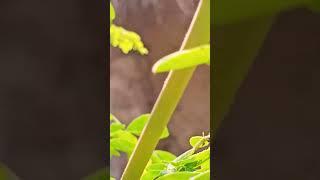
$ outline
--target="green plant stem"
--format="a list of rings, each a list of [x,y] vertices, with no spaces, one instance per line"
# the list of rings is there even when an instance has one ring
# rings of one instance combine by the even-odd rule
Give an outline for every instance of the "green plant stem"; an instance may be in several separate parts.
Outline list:
[[[152,110],[150,118],[143,131],[132,155],[130,158],[126,168],[121,179],[124,180],[139,180],[158,142],[163,131],[166,127],[191,78],[195,69],[195,68],[186,69],[170,72],[163,86],[163,88]],[[210,42],[210,0],[200,0],[197,10],[181,47],[181,50],[198,46]]]

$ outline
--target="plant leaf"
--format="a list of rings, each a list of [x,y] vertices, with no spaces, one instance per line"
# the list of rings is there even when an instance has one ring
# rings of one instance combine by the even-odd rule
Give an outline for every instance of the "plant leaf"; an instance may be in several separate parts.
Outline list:
[[[260,1],[254,0],[224,0],[215,2],[215,7],[220,7],[215,9],[214,16],[214,24],[218,26],[229,24],[241,24],[241,22],[248,21],[261,17],[273,16],[282,11],[291,9],[299,7],[305,7],[310,0],[258,0]],[[311,0],[316,1],[318,0]]]
[[[127,127],[127,131],[135,135],[140,136],[142,132],[144,127],[149,119],[150,115],[151,114],[144,114],[134,119]],[[162,134],[161,137],[161,139],[167,138],[169,136],[169,132],[167,127]]]
[[[113,134],[120,130],[124,130],[125,129],[125,125],[118,123],[112,123],[110,126],[110,135],[111,137],[115,135]]]
[[[215,54],[214,70],[212,73],[212,81],[211,85],[214,90],[212,95],[213,99],[213,120],[212,122],[213,126],[212,130],[214,133],[225,116],[234,98],[234,96],[242,81],[246,76],[248,71],[256,56],[273,21],[273,17],[265,17],[267,18],[262,18],[231,25],[223,27],[216,27],[214,32],[215,42],[220,42],[219,46],[215,47]]]
[[[177,172],[169,174],[159,177],[157,180],[186,180],[190,178],[199,174],[198,172]]]
[[[176,157],[175,155],[169,152],[160,150],[155,150],[152,155],[151,158],[151,159],[153,163],[166,162],[173,161]]]
[[[195,176],[190,179],[191,180],[210,180],[210,171],[206,171],[202,173]]]
[[[114,122],[118,123],[122,124],[121,123],[114,115],[110,113],[110,122]]]
[[[189,141],[190,145],[193,147],[195,147],[196,144],[200,142],[203,138],[202,136],[193,136],[195,137],[191,137]]]
[[[135,144],[123,139],[119,138],[115,138],[110,140],[110,146],[112,146],[115,150],[124,152],[128,154],[128,155],[131,154],[135,146]]]
[[[154,73],[169,72],[167,71],[178,70],[193,67],[198,65],[205,64],[210,65],[210,46],[211,45],[208,44],[204,45],[189,49],[175,52],[175,53],[170,54],[162,58],[153,65],[152,72]]]
[[[206,146],[210,143],[206,140],[205,141],[203,136],[195,136],[190,138],[189,142],[192,147],[196,147],[196,145],[202,141],[203,141],[203,145],[202,143],[199,147],[196,148],[201,148]]]
[[[0,179],[3,180],[19,180],[19,179],[11,170],[1,163],[0,164]]]
[[[110,157],[115,156],[119,157],[120,155],[120,153],[112,146],[114,145],[111,145],[109,146],[110,150]]]
[[[112,24],[114,19],[115,19],[116,15],[114,8],[111,2],[110,3],[110,24]]]
[[[138,143],[137,142],[137,137],[130,133],[130,132],[122,130],[120,130],[115,133],[114,134],[113,138],[119,138],[130,142],[134,144]]]
[[[111,24],[110,29],[110,43],[113,47],[117,47],[120,48],[123,53],[127,54],[132,50],[139,52],[142,55],[148,54],[148,50],[145,48],[143,43],[141,40],[140,36],[136,33],[132,31],[129,31],[121,27]]]
[[[92,174],[82,179],[85,180],[105,180],[109,179],[106,177],[110,177],[109,176],[108,168],[109,170],[108,166],[107,168],[103,168],[98,170]]]

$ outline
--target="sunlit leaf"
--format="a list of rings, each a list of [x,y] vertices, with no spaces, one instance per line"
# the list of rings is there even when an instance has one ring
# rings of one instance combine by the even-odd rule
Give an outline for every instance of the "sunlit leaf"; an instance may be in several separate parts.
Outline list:
[[[120,153],[112,146],[114,145],[109,145],[110,151],[110,157],[115,156],[119,157],[120,155]]]
[[[135,143],[133,143],[124,139],[118,138],[114,138],[110,140],[110,146],[112,146],[115,150],[127,153],[129,155],[131,154],[135,146]]]
[[[115,11],[113,6],[110,1],[110,25],[112,23],[115,18],[116,14],[115,13]]]
[[[199,174],[191,178],[190,180],[210,180],[210,171],[206,171],[204,172]]]
[[[207,149],[206,149],[202,151],[191,155],[184,158],[185,159],[180,160],[180,163],[183,164],[187,163],[191,161],[204,161],[209,159],[210,157],[210,148],[209,148]]]
[[[143,41],[142,43],[140,36],[136,33],[131,31],[129,31],[121,27],[111,24],[110,27],[110,43],[113,47],[117,47],[121,49],[123,53],[127,54],[128,53],[131,51],[136,51],[138,52],[142,55],[148,54],[148,50],[144,47]]]
[[[187,180],[192,177],[197,175],[200,173],[194,172],[177,172],[173,173],[162,176],[156,180]]]
[[[124,130],[125,129],[125,125],[117,123],[114,123],[110,124],[110,136],[113,136],[113,134],[120,130]]]
[[[175,155],[169,152],[160,150],[155,150],[152,155],[151,158],[152,162],[156,163],[159,162],[166,162],[173,161],[176,157]]]
[[[134,119],[127,127],[127,131],[138,136],[140,136],[142,132],[144,127],[148,121],[150,116],[150,114],[144,114]],[[165,138],[169,136],[169,132],[167,128],[165,128],[165,129],[161,136],[161,139]]]
[[[193,67],[198,65],[205,64],[209,65],[210,63],[210,46],[211,45],[208,44],[200,46],[194,48],[175,52],[162,58],[154,64],[152,70],[154,73],[167,72],[173,70],[178,70]]]
[[[110,113],[110,122],[122,123],[114,116],[114,115]]]
[[[193,147],[194,147],[199,144],[202,140],[203,143],[198,147],[196,148],[199,148],[207,146],[209,143],[208,141],[204,140],[204,137],[202,136],[193,136],[195,137],[191,137],[189,141],[190,145]]]
[[[201,167],[198,171],[198,172],[202,172],[208,170],[210,170],[210,157],[209,159],[204,161],[201,165]]]

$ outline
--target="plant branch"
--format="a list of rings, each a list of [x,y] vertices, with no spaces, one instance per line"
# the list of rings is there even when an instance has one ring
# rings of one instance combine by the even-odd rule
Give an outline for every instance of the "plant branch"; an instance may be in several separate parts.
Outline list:
[[[122,180],[139,180],[151,156],[153,151],[158,143],[163,130],[166,128],[168,123],[190,80],[194,72],[195,68],[186,69],[170,72],[163,86],[163,88],[152,110],[150,118],[143,131],[132,155],[122,176]],[[210,0],[200,0],[198,7],[180,50],[194,47],[205,44],[210,42]]]

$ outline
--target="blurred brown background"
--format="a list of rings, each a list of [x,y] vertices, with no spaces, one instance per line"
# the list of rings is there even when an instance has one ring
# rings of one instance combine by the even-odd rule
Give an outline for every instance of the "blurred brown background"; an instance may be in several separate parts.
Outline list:
[[[111,48],[110,97],[111,112],[115,114],[118,118],[127,124],[136,117],[143,113],[149,113],[160,91],[167,74],[159,75],[152,74],[151,69],[152,65],[160,58],[179,49],[189,25],[196,7],[198,0],[178,0],[172,1],[150,0],[117,0],[113,1],[117,12],[116,23],[128,29],[136,32],[140,34],[150,52],[147,56],[142,56],[134,54],[126,55],[122,54],[118,49]],[[186,91],[169,125],[170,137],[160,143],[158,149],[163,149],[171,151],[177,155],[190,148],[188,142],[189,137],[193,135],[201,135],[203,131],[208,131],[210,126],[210,69],[206,66],[201,66],[196,71],[193,78]],[[126,163],[125,158],[120,159],[114,158],[111,163],[112,175],[119,177]]]
[[[106,8],[103,1],[70,0],[52,1],[29,0],[1,0],[0,5],[0,162],[7,166],[23,180],[78,180],[100,168],[104,168],[106,164],[106,126],[105,107],[106,96],[105,91],[106,85],[105,72],[106,42]]]
[[[320,145],[319,141],[320,133],[320,117],[319,113],[320,101],[320,14],[316,14],[304,9],[296,9],[281,13],[276,19],[259,54],[237,94],[230,112],[222,124],[217,136],[216,149],[214,165],[216,172],[217,180],[232,180],[236,179],[253,180],[320,180]]]

